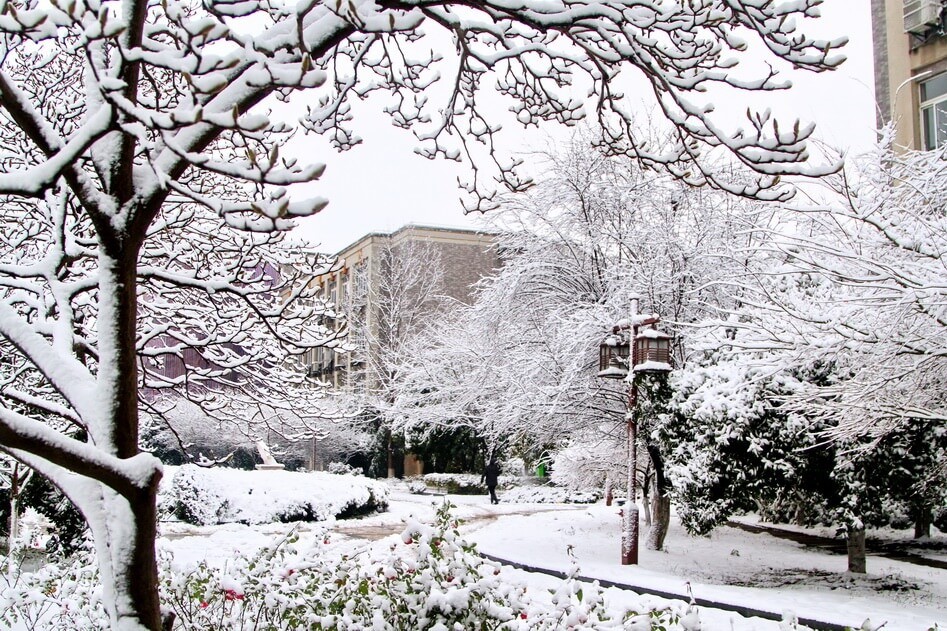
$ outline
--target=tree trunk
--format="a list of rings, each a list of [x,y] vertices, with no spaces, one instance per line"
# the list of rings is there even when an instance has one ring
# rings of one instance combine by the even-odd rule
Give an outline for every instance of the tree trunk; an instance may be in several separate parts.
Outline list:
[[[931,537],[931,529],[933,518],[932,512],[929,506],[919,502],[915,507],[914,539],[927,538]]]
[[[648,444],[647,448],[654,470],[654,487],[651,510],[652,514],[652,521],[646,545],[650,550],[662,550],[668,532],[670,520],[670,498],[668,494],[669,489],[664,472],[663,459],[656,445]]]
[[[610,474],[606,474],[604,484],[604,488],[603,492],[606,506],[611,506],[613,501],[612,482]]]
[[[130,501],[106,487],[102,487],[102,520],[88,519],[93,535],[104,593],[104,602],[114,630],[137,629],[159,631],[163,628],[161,618],[155,540],[157,535],[156,520],[156,497],[160,474],[155,473],[149,486]]]
[[[643,515],[644,524],[650,528],[653,523],[651,507],[652,500],[648,500],[651,496],[651,484],[650,467],[647,467],[645,473],[642,483]]]
[[[8,525],[8,555],[12,557],[16,538],[18,537],[18,525],[19,521],[18,510],[19,484],[19,463],[14,462],[12,471],[9,504],[10,513]]]
[[[857,528],[849,526],[847,532],[848,572],[855,573],[866,574],[866,555],[865,532],[864,527]]]
[[[650,528],[646,545],[651,550],[662,550],[664,542],[668,532],[670,521],[670,509],[671,503],[669,497],[659,495],[656,489],[652,496],[651,506],[652,516],[652,523]]]
[[[143,629],[158,631],[162,629],[155,539],[157,534],[156,515],[156,495],[161,474],[157,467],[146,481],[138,481],[136,491],[123,496],[103,484],[98,485],[102,494],[94,503],[100,510],[83,511],[92,530],[105,592],[105,602],[114,606],[109,612],[113,629]],[[137,244],[105,238],[100,256],[99,337],[99,361],[98,380],[101,400],[108,405],[100,422],[88,424],[95,445],[124,460],[139,455],[138,383],[137,370]],[[84,503],[89,508],[90,503],[87,497]]]

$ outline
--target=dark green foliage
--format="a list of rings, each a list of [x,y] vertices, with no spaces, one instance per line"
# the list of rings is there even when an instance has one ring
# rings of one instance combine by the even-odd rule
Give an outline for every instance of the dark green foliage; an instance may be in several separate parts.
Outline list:
[[[836,510],[838,520],[843,521],[856,516],[868,526],[889,526],[905,528],[913,525],[919,518],[932,517],[934,512],[947,504],[947,485],[942,464],[947,456],[947,428],[935,423],[916,421],[905,426],[897,433],[890,434],[877,441],[862,439],[859,443],[843,444],[841,448],[847,448],[846,458],[840,460],[833,474],[833,478],[839,486],[840,505]]]
[[[734,513],[775,506],[794,506],[797,498],[805,497],[817,502],[812,496],[827,492],[825,476],[832,468],[822,469],[816,464],[826,456],[818,447],[805,419],[784,410],[778,403],[778,397],[786,392],[784,382],[774,379],[752,381],[744,372],[711,367],[690,372],[677,381],[678,389],[664,422],[652,434],[664,453],[673,483],[673,493],[683,525],[692,534],[706,534],[724,522]]]
[[[455,429],[438,429],[431,432],[425,441],[412,441],[412,450],[424,463],[424,469],[426,473],[458,473],[482,471],[484,464],[483,447],[482,442],[471,428],[459,428]]]
[[[246,447],[237,447],[232,453],[231,457],[225,462],[225,466],[243,470],[254,470],[257,464],[263,463],[256,450],[252,450]]]
[[[34,474],[21,491],[19,503],[21,509],[31,507],[48,518],[56,527],[56,536],[52,541],[48,551],[68,556],[84,548],[87,542],[88,530],[84,519],[74,504],[42,475]],[[9,504],[7,500],[5,507],[8,515]],[[3,526],[5,530],[9,521],[5,520]]]
[[[826,368],[792,376],[755,375],[748,369],[721,365],[695,369],[679,376],[671,413],[654,434],[666,453],[674,484],[673,494],[684,526],[694,534],[706,534],[734,514],[747,511],[758,511],[764,519],[807,525],[836,525],[852,528],[887,526],[904,528],[930,516],[947,502],[947,488],[941,463],[947,454],[946,428],[917,421],[879,440],[824,441],[824,425],[785,408],[781,403],[801,379],[825,379]]]

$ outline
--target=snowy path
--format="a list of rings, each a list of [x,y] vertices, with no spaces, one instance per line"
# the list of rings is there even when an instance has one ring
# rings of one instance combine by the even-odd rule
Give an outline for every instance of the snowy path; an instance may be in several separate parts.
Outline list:
[[[886,621],[885,631],[924,631],[936,624],[947,628],[947,571],[871,556],[868,576],[855,576],[845,572],[845,558],[765,534],[753,534],[734,528],[721,528],[708,537],[688,537],[674,520],[663,552],[641,549],[639,566],[620,566],[620,522],[616,511],[598,503],[571,513],[505,518],[475,532],[472,539],[484,554],[562,573],[572,565],[569,549],[580,567],[580,574],[604,582],[641,587],[652,593],[685,594],[689,589],[702,601],[775,613],[790,611],[802,618],[824,622],[823,628],[860,627],[867,617],[874,621],[870,629]],[[777,627],[751,626],[758,629]]]

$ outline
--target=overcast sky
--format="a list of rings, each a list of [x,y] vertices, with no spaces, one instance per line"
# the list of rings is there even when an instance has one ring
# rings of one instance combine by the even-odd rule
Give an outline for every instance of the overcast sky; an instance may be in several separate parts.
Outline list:
[[[462,213],[456,181],[459,172],[455,164],[423,159],[413,153],[414,141],[410,133],[391,127],[376,105],[370,102],[356,109],[357,132],[365,139],[363,144],[345,153],[320,149],[318,140],[311,140],[313,154],[299,157],[323,161],[328,165],[322,179],[310,193],[328,197],[330,204],[317,216],[303,220],[293,235],[318,246],[322,251],[335,253],[370,231],[391,231],[409,222],[456,227],[472,227],[476,223]],[[835,148],[865,149],[872,142],[875,117],[869,3],[849,0],[826,0],[818,29],[806,28],[807,33],[830,38],[846,35],[851,40],[844,50],[848,60],[835,73],[798,73],[792,76],[795,87],[788,93],[770,93],[775,111],[817,123],[817,136]],[[728,107],[742,113],[746,107],[746,101],[732,103],[716,102],[718,111]],[[524,151],[544,140],[534,133],[522,141]]]

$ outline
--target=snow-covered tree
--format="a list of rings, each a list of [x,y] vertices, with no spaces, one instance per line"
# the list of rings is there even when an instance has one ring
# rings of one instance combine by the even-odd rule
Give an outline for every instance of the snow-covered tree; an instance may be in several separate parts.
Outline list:
[[[600,462],[598,477],[620,481],[626,461],[625,415],[629,384],[596,379],[599,342],[614,325],[629,316],[631,293],[639,293],[645,311],[660,313],[671,327],[681,330],[731,305],[729,294],[711,282],[725,271],[735,243],[756,238],[751,229],[758,217],[717,190],[691,189],[670,177],[641,169],[634,163],[589,149],[580,141],[570,150],[550,154],[548,175],[529,195],[513,198],[494,216],[502,230],[500,246],[510,254],[504,267],[484,285],[474,306],[459,313],[436,334],[409,370],[397,402],[405,422],[431,427],[454,423],[470,427],[491,446],[508,442],[540,448],[570,444],[571,459],[576,460],[580,446],[589,451],[580,460]],[[655,491],[652,546],[660,547],[669,517],[669,489],[660,445],[653,437],[665,414],[656,400],[653,413],[639,415],[642,464],[649,463],[655,483],[646,478],[643,486]],[[666,388],[641,382],[642,413],[647,398]],[[676,349],[678,367],[684,367],[692,350],[681,342]]]
[[[777,321],[787,323],[782,329],[769,331],[774,341],[805,361],[830,361],[836,366],[837,379],[803,394],[799,404],[815,407],[826,417],[836,437],[881,436],[906,429],[917,423],[947,423],[947,291],[943,282],[947,258],[947,219],[945,215],[947,155],[944,151],[921,152],[893,150],[894,129],[883,128],[875,151],[853,159],[845,171],[827,181],[832,190],[824,203],[795,209],[798,228],[790,237],[779,241],[785,262],[781,273],[812,277],[810,284],[822,284],[823,291],[795,304],[774,296],[775,307],[784,313]]]
[[[727,485],[752,472],[752,466],[765,466],[753,478],[767,485],[783,477],[782,505],[808,504],[811,519],[841,526],[849,538],[850,569],[863,572],[865,527],[897,521],[899,514],[915,522],[915,532],[923,536],[944,490],[945,473],[938,459],[943,452],[945,320],[943,282],[945,243],[943,152],[894,152],[891,129],[884,129],[875,151],[852,159],[845,170],[807,200],[778,210],[778,224],[734,262],[744,267],[738,274],[720,277],[719,284],[732,286],[734,299],[721,317],[708,319],[701,347],[717,350],[706,358],[702,385],[684,389],[678,410],[699,429],[697,447],[679,435],[676,449],[693,450],[692,458],[680,451],[681,477],[719,486],[721,502],[707,510],[697,501],[692,509],[727,513]],[[728,379],[707,379],[714,370],[729,374]],[[750,455],[733,457],[743,446]],[[761,487],[753,493],[773,493]]]
[[[635,0],[577,4],[419,2],[212,2],[148,1],[49,3],[28,0],[0,5],[0,91],[3,119],[0,164],[4,249],[0,257],[0,333],[44,387],[0,400],[0,446],[53,480],[83,510],[95,537],[108,613],[114,628],[161,628],[155,558],[155,495],[161,470],[156,460],[139,452],[139,403],[141,340],[162,335],[138,324],[138,314],[149,305],[138,279],[153,277],[146,258],[160,230],[178,224],[182,203],[194,203],[234,228],[266,234],[291,228],[293,218],[317,213],[325,199],[293,200],[292,185],[318,179],[324,167],[279,154],[285,139],[300,128],[326,134],[339,149],[359,142],[350,126],[350,100],[374,92],[389,94],[388,112],[396,124],[415,129],[427,155],[464,160],[486,152],[505,186],[519,188],[525,184],[515,164],[494,152],[498,124],[481,106],[480,93],[490,70],[522,124],[550,120],[568,124],[584,115],[574,87],[580,84],[611,148],[650,164],[666,164],[691,182],[709,181],[741,193],[776,198],[790,194],[778,175],[803,169],[810,126],[777,124],[755,113],[743,130],[717,123],[705,94],[710,88],[770,90],[788,86],[772,71],[758,77],[735,66],[739,59],[768,51],[776,65],[822,71],[839,64],[838,42],[816,41],[799,32],[795,18],[817,15],[818,0],[778,4],[724,0],[655,6]],[[662,147],[639,144],[622,88],[625,72],[642,78],[676,132]],[[223,286],[198,272],[173,268],[156,279],[247,304],[238,288],[247,276],[268,271],[249,266]],[[734,185],[703,166],[706,150],[722,146],[762,175]],[[296,121],[268,117],[274,98],[289,100],[297,91],[312,91],[306,112]],[[473,208],[491,206],[490,178],[480,168],[467,184]],[[295,300],[276,293],[253,313],[256,321],[276,322]],[[45,422],[47,414],[67,427],[87,429],[87,441],[73,438]],[[241,196],[216,185],[217,178],[243,186]],[[430,43],[435,31],[454,39],[453,46]],[[227,326],[221,334],[241,344],[239,327]],[[433,85],[443,76],[448,89],[440,94]],[[221,299],[219,310],[230,313],[231,301]],[[216,360],[221,345],[205,349]]]

